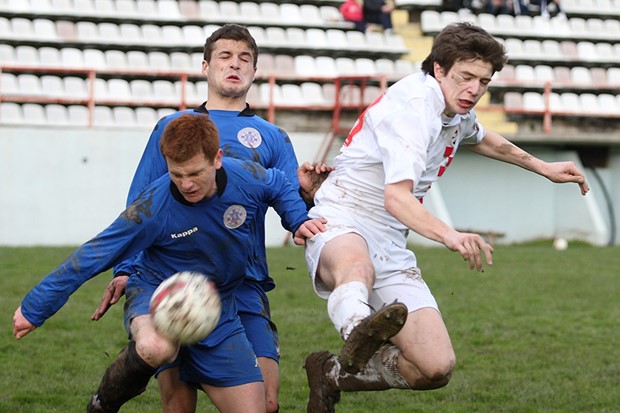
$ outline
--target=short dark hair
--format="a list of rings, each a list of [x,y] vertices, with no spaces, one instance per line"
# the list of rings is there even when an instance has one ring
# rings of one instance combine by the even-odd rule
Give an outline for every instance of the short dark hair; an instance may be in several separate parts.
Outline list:
[[[164,157],[175,162],[184,162],[201,153],[209,160],[215,160],[220,147],[218,130],[213,122],[207,114],[199,114],[195,115],[185,114],[174,119],[167,124],[162,135],[160,142],[160,148]]]
[[[422,71],[429,74],[434,77],[434,63],[437,62],[447,73],[457,61],[478,59],[491,64],[493,73],[501,71],[507,60],[506,49],[485,30],[468,22],[448,24],[435,38],[430,53],[421,65]]]
[[[237,24],[225,24],[225,25],[216,30],[206,39],[203,56],[205,61],[210,62],[214,47],[214,43],[218,40],[225,39],[245,42],[251,50],[253,57],[254,67],[258,66],[257,65],[259,50],[255,40],[247,28]]]

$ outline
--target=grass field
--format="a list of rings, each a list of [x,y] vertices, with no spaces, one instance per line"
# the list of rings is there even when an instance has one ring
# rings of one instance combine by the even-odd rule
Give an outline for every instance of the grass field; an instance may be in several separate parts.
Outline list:
[[[336,411],[349,413],[386,412],[392,413],[431,412],[439,413],[506,412],[524,413],[533,412],[579,413],[620,412],[620,248],[595,248],[585,245],[571,245],[567,251],[554,251],[548,241],[522,246],[496,247],[494,266],[483,273],[471,272],[458,256],[442,248],[416,248],[424,276],[438,300],[453,341],[458,361],[451,383],[443,389],[425,392],[395,390],[369,393],[344,393]],[[117,305],[100,322],[91,322],[90,318],[111,275],[104,274],[87,283],[70,299],[68,304],[41,328],[18,342],[12,337],[12,315],[25,293],[73,250],[69,248],[0,248],[0,367],[0,413],[82,412],[107,365],[126,342],[122,321],[122,307]],[[301,247],[269,249],[271,271],[279,286],[271,294],[273,315],[281,333],[281,412],[305,412],[307,388],[303,362],[308,353],[320,349],[339,351],[341,342],[326,315],[325,302],[314,295],[306,271]],[[122,413],[160,412],[156,383],[152,381],[146,393],[126,405]],[[201,394],[198,412],[215,412],[206,397]]]

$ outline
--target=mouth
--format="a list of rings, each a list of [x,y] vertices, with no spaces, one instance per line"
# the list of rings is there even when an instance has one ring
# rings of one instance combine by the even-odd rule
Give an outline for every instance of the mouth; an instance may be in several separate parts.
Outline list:
[[[234,74],[231,74],[226,77],[227,80],[236,82],[240,82],[241,80],[241,79],[238,75]]]
[[[469,110],[474,107],[475,103],[475,102],[465,99],[459,99],[458,101],[458,105],[462,108],[468,110]]]

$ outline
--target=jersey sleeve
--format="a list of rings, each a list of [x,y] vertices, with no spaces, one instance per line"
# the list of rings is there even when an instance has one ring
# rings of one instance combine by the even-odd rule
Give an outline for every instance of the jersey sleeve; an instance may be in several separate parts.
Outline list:
[[[21,304],[24,317],[36,326],[40,326],[66,303],[72,293],[88,280],[109,269],[122,260],[133,256],[142,250],[150,246],[158,235],[157,224],[158,214],[140,214],[141,202],[149,202],[149,199],[139,199],[131,205],[108,227],[96,236],[81,246],[43,279],[26,295]]]
[[[130,205],[148,185],[163,175],[167,172],[167,165],[159,147],[162,134],[167,122],[167,118],[162,118],[157,124],[152,131],[131,183],[127,199],[127,205]],[[114,269],[114,276],[121,274],[130,274],[134,272],[133,268],[134,258],[129,258],[116,266]]]

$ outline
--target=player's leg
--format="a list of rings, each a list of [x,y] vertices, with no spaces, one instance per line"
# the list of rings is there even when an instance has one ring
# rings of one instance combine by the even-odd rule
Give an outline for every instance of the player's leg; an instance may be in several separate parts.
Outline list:
[[[328,299],[328,315],[345,341],[345,345],[341,354],[343,365],[349,372],[358,372],[379,348],[384,343],[401,329],[407,316],[407,308],[400,303],[394,302],[379,306],[372,306],[368,301],[375,282],[375,266],[370,256],[367,240],[361,236],[354,227],[338,224],[336,228],[317,235],[307,242],[306,257],[310,273],[313,278],[316,292],[321,296]]]
[[[264,413],[266,409],[265,392],[262,375],[250,343],[244,333],[242,331],[233,334],[214,346],[206,342],[182,347],[180,354],[180,374],[181,380],[191,383],[200,383],[203,389],[220,412],[237,412]]]
[[[268,297],[260,284],[247,279],[235,292],[239,315],[245,331],[246,336],[250,343],[257,358],[264,380],[266,403],[266,413],[278,413],[279,405],[279,338],[276,325],[272,322]]]
[[[194,385],[181,381],[179,374],[179,365],[173,364],[168,366],[164,369],[159,371],[156,376],[159,387],[163,413],[195,413],[197,402],[197,391]]]
[[[149,312],[149,302],[154,288],[148,284],[142,283],[130,276],[126,289],[125,322],[126,328],[129,333],[130,341],[106,370],[96,393],[88,404],[87,409],[88,413],[116,413],[125,402],[142,393],[146,388],[148,382],[159,366],[175,359],[178,350],[178,346],[155,331]]]

